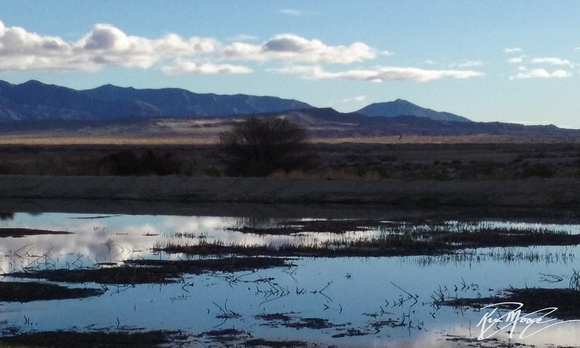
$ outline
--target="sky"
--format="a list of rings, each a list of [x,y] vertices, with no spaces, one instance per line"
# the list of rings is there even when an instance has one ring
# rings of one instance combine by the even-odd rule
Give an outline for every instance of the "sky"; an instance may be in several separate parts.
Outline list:
[[[182,88],[198,93],[266,95],[299,100],[316,107],[330,107],[343,112],[352,112],[372,103],[404,99],[426,108],[450,112],[481,122],[497,121],[530,124],[551,124],[568,128],[580,128],[580,1],[572,0],[426,0],[422,1],[334,0],[249,0],[245,1],[159,0],[0,0],[0,79],[17,85],[32,79],[77,89],[90,89],[106,84],[138,88]]]

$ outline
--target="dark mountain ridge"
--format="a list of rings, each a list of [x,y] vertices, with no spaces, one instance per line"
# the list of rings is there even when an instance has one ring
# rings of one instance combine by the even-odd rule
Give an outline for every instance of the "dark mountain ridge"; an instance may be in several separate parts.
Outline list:
[[[92,120],[134,117],[183,117],[216,116],[276,112],[300,108],[312,108],[308,104],[294,100],[266,96],[199,94],[182,89],[173,88],[157,89],[142,89],[126,88],[108,85],[88,90],[76,90],[60,86],[44,84],[38,81],[32,80],[19,85],[14,85],[0,80],[0,121],[17,120],[46,119]]]

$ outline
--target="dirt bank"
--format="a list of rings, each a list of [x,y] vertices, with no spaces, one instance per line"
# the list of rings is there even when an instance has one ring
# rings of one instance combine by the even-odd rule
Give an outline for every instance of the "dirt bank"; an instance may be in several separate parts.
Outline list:
[[[129,206],[128,202],[138,202],[152,210],[155,206],[188,207],[204,207],[218,204],[234,206],[266,203],[272,205],[337,204],[354,208],[363,205],[394,209],[401,208],[441,209],[445,207],[452,210],[465,209],[484,211],[508,209],[539,210],[552,210],[575,215],[573,211],[580,201],[580,180],[566,179],[488,180],[473,181],[453,180],[446,181],[428,180],[380,180],[374,181],[350,180],[252,178],[139,177],[20,176],[0,176],[0,210],[5,211],[19,211],[13,208],[23,204],[34,205],[47,200],[52,204],[75,205],[81,202],[90,206],[125,206],[128,213],[135,204]]]
[[[69,199],[176,201],[193,203],[212,202],[265,203],[342,203],[400,204],[475,206],[513,206],[532,207],[563,206],[580,203],[580,180],[568,179],[490,180],[470,181],[455,180],[451,181],[421,180],[406,181],[402,180],[379,180],[373,181],[351,180],[295,179],[260,178],[199,178],[177,177],[131,177],[13,176],[0,176],[0,199],[28,199],[32,198]]]

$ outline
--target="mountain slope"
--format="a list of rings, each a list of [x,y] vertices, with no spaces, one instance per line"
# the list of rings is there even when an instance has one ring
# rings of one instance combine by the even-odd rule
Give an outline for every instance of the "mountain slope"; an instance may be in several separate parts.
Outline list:
[[[119,101],[136,103],[144,109],[149,111],[147,117],[156,112],[156,116],[169,116],[173,117],[188,116],[212,116],[277,112],[291,109],[310,108],[310,105],[298,101],[266,96],[261,97],[241,94],[233,95],[199,94],[182,89],[173,88],[153,89],[144,89],[124,88],[111,85],[105,85],[91,90],[79,91],[90,96],[103,100],[115,102]]]
[[[352,137],[367,138],[371,137],[412,135],[427,136],[452,136],[489,135],[538,136],[571,136],[575,137],[580,135],[580,130],[567,129],[559,128],[553,125],[540,125],[534,126],[511,123],[437,120],[422,116],[368,116],[357,113],[341,113],[329,108],[310,108],[312,109],[292,110],[278,115],[285,116],[309,130],[314,137],[321,138],[343,138]]]
[[[253,96],[240,94],[234,95],[198,94],[182,89],[144,89],[124,88],[108,85],[89,90],[76,90],[60,86],[44,84],[34,80],[18,85],[14,85],[0,80],[0,121],[15,120],[63,119],[76,120],[101,120],[132,117],[157,117],[161,116],[182,117],[214,116],[276,112],[299,108],[312,108],[308,104],[297,101],[272,97]]]
[[[378,103],[371,104],[357,111],[359,113],[368,116],[381,116],[385,117],[408,116],[426,117],[433,120],[444,121],[471,122],[469,119],[451,113],[443,112],[438,112],[430,109],[424,108],[409,102],[401,99],[390,102]]]

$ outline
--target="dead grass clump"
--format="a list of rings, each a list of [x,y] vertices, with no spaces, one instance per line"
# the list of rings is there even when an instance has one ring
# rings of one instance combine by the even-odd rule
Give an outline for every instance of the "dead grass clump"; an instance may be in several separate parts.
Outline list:
[[[0,337],[0,346],[6,346],[14,347],[18,346],[35,347],[97,347],[101,348],[116,347],[158,347],[165,344],[173,343],[177,340],[183,340],[185,336],[181,332],[177,331],[155,330],[157,331],[131,332],[87,332],[65,331],[33,332],[6,337]]]
[[[202,239],[195,244],[168,243],[164,245],[158,245],[154,250],[172,253],[180,253],[196,255],[244,255],[248,256],[259,255],[267,256],[310,257],[387,256],[418,255],[436,255],[453,253],[466,248],[531,246],[536,245],[580,245],[580,235],[540,229],[524,230],[483,226],[474,226],[468,223],[460,223],[453,225],[436,223],[415,225],[399,224],[377,220],[308,220],[306,221],[287,221],[262,227],[252,227],[244,226],[230,229],[241,232],[268,235],[291,235],[301,233],[332,233],[338,235],[334,238],[320,242],[287,243],[282,245],[248,245],[236,243],[225,244],[221,241],[208,242]],[[367,232],[369,236],[350,237],[346,232]],[[530,259],[539,258],[539,255],[530,255]]]
[[[311,329],[324,329],[343,326],[345,325],[334,324],[323,318],[301,318],[296,316],[292,311],[291,313],[284,313],[262,314],[256,315],[255,318],[263,320],[268,322],[266,325],[273,327],[278,327],[280,326],[293,328],[298,329],[306,328]]]
[[[450,252],[454,249],[444,245],[415,240],[407,236],[392,235],[385,238],[365,239],[350,241],[339,239],[318,244],[300,245],[285,244],[280,246],[264,245],[242,245],[234,244],[226,245],[221,242],[207,242],[203,241],[197,244],[187,245],[169,243],[163,246],[156,247],[155,250],[170,253],[181,253],[193,255],[230,255],[292,257],[329,257],[386,256],[418,255]]]
[[[576,235],[562,232],[555,232],[547,230],[534,231],[517,230],[501,228],[489,228],[476,231],[448,232],[436,232],[433,237],[434,239],[447,244],[452,243],[459,244],[465,247],[488,247],[501,246],[505,247],[518,246],[547,245],[576,245],[580,244],[580,235]]]
[[[307,220],[285,221],[273,224],[269,223],[262,227],[258,223],[248,226],[225,228],[228,230],[244,233],[251,233],[261,235],[290,235],[303,232],[323,232],[339,234],[356,231],[366,231],[386,225],[379,220],[363,220],[350,219],[346,220]]]
[[[142,259],[138,260],[124,261],[130,265],[160,268],[165,270],[180,273],[199,274],[211,272],[232,272],[288,266],[287,259],[281,258],[247,257],[231,257],[227,258],[192,260],[180,260],[176,261],[168,260],[146,260]]]
[[[580,319],[580,297],[577,290],[565,288],[549,289],[551,288],[525,288],[521,289],[511,289],[505,290],[503,296],[480,298],[461,298],[435,302],[436,305],[441,305],[459,307],[467,307],[480,308],[489,304],[505,302],[517,302],[525,304],[522,310],[530,313],[539,310],[551,307],[555,307],[558,309],[548,315],[554,318],[565,320],[576,319]]]
[[[10,174],[13,172],[14,164],[10,163],[6,161],[2,161],[1,163],[0,161],[0,175],[5,175]]]
[[[541,178],[549,178],[555,175],[555,169],[551,166],[545,163],[537,163],[524,166],[522,175],[526,178],[534,177]]]
[[[8,274],[12,277],[34,279],[45,279],[51,281],[77,283],[94,282],[104,284],[134,284],[157,283],[169,283],[174,281],[180,274],[173,269],[167,269],[152,267],[137,267],[121,266],[115,267],[70,270],[68,269],[53,269],[28,272],[17,272]]]
[[[260,347],[281,348],[305,347],[307,347],[309,343],[302,341],[291,340],[285,341],[275,341],[258,338],[256,339],[251,339],[244,342],[244,346],[249,347]]]
[[[198,274],[213,272],[231,272],[286,266],[287,259],[277,258],[259,258],[229,257],[231,258],[195,260],[133,260],[125,261],[125,266],[74,270],[60,269],[9,273],[11,277],[35,279],[45,279],[52,281],[77,283],[94,282],[104,284],[135,284],[158,283],[173,283],[185,273]]]
[[[100,289],[80,288],[69,288],[54,284],[47,284],[35,282],[0,282],[0,301],[13,302],[26,302],[42,300],[52,300],[65,299],[82,298],[102,295],[104,291]]]
[[[41,230],[37,229],[17,228],[0,228],[0,238],[11,237],[15,238],[33,235],[63,235],[72,234],[71,232],[59,231]]]
[[[212,343],[219,343],[226,346],[238,346],[234,343],[248,337],[252,337],[250,334],[242,330],[232,328],[230,329],[213,330],[194,336],[198,338],[206,337],[210,339]],[[212,345],[208,342],[208,346]]]

